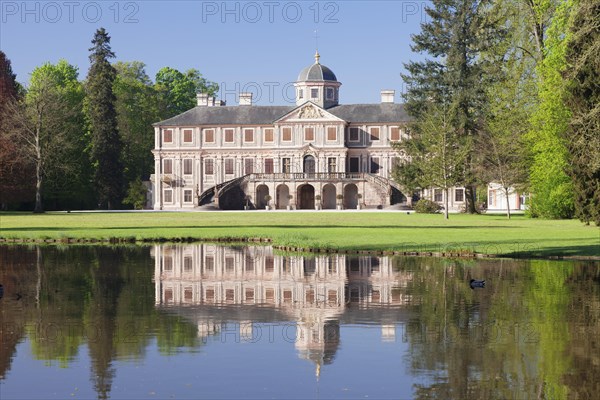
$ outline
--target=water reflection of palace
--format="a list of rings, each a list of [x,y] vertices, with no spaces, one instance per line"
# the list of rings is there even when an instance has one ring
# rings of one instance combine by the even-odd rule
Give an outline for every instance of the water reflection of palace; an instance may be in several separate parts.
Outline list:
[[[340,341],[340,322],[349,323],[367,320],[380,322],[383,340],[395,340],[395,324],[410,298],[404,290],[413,273],[396,271],[392,266],[392,259],[385,257],[334,255],[324,255],[311,258],[297,255],[274,255],[272,247],[227,247],[205,244],[195,245],[155,246],[153,250],[155,261],[155,297],[157,306],[183,315],[197,324],[199,336],[218,335],[225,323],[240,322],[240,335],[248,334],[248,324],[259,322],[266,323],[292,321],[296,324],[295,345],[301,358],[312,360],[317,366],[317,375],[321,365],[332,361]]]

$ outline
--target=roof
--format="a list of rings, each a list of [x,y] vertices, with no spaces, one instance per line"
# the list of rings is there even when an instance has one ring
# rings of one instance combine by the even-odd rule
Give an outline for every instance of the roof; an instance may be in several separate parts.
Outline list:
[[[294,106],[219,106],[212,107],[200,106],[196,107],[169,119],[155,123],[154,126],[188,126],[211,125],[268,125],[298,107]],[[389,103],[378,103],[374,104],[359,104],[339,105],[326,109],[326,111],[350,123],[395,123],[409,121],[409,117],[405,112],[403,104]]]
[[[348,122],[355,123],[387,123],[408,122],[410,119],[404,108],[404,104],[390,103],[376,103],[374,104],[352,104],[335,106],[327,109],[328,112]]]
[[[254,125],[271,124],[282,116],[295,108],[297,106],[215,106],[213,107],[201,106],[196,107],[169,119],[153,124],[156,126],[186,126],[209,125]]]
[[[298,77],[298,81],[332,81],[337,82],[337,78],[331,69],[319,63],[315,63],[303,69],[300,73]]]

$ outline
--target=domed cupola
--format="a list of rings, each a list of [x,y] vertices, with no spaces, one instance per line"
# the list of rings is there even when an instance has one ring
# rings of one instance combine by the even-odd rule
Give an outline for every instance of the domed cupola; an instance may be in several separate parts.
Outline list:
[[[330,68],[320,64],[320,56],[317,50],[315,57],[315,63],[305,68],[301,71],[295,84],[296,90],[296,104],[300,105],[308,101],[310,101],[324,108],[327,108],[338,105],[339,97],[339,88],[342,84],[337,81],[337,77]]]

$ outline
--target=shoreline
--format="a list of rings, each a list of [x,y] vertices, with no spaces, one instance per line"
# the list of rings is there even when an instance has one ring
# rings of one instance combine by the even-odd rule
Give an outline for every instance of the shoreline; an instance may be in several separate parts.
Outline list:
[[[520,255],[488,254],[466,251],[451,251],[443,252],[421,251],[373,250],[339,249],[328,248],[287,246],[275,244],[271,238],[237,238],[233,237],[221,238],[195,238],[191,237],[179,238],[147,238],[139,240],[132,237],[116,237],[100,239],[94,238],[27,239],[17,238],[6,238],[0,237],[0,246],[5,245],[123,245],[184,244],[214,243],[219,245],[234,244],[248,245],[253,244],[268,244],[276,250],[291,253],[305,253],[317,255],[334,254],[360,255],[367,256],[394,256],[417,257],[430,257],[454,259],[495,259],[499,258],[517,260],[555,260],[578,261],[600,261],[600,256],[581,256],[558,255],[540,256],[524,253]]]

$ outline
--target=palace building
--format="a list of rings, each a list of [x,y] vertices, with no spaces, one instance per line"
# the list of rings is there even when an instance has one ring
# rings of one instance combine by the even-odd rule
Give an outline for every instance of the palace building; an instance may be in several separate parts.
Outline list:
[[[205,94],[198,94],[196,107],[174,117],[155,124],[155,173],[152,177],[153,207],[158,210],[193,209],[206,205],[224,209],[263,208],[290,209],[381,208],[395,204],[410,206],[411,200],[391,178],[392,166],[400,160],[399,153],[391,147],[393,142],[403,140],[407,118],[403,105],[394,102],[394,90],[381,91],[381,102],[377,104],[340,104],[340,83],[332,70],[320,63],[320,57],[317,51],[314,63],[301,71],[295,84],[296,104],[292,106],[260,106],[252,104],[252,93],[240,93],[238,106],[229,106]]]

